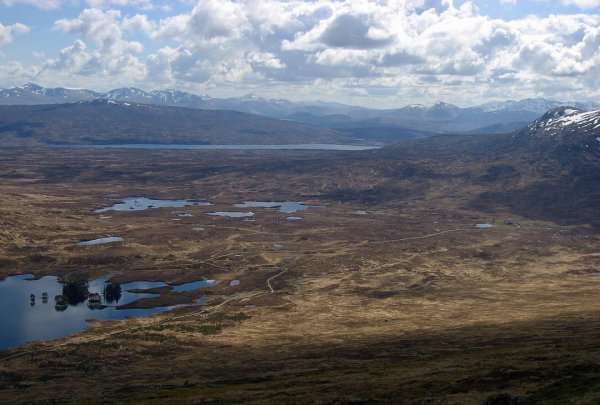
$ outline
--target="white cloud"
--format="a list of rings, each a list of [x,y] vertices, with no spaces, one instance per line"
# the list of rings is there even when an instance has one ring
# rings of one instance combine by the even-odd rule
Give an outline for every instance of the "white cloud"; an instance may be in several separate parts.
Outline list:
[[[124,18],[121,24],[124,30],[141,32],[149,35],[155,30],[156,24],[152,21],[145,15],[136,14],[132,17],[128,17]]]
[[[64,0],[1,0],[1,4],[8,6],[12,6],[18,4],[22,4],[31,5],[41,9],[48,10],[56,9],[60,7]]]
[[[53,10],[61,8],[63,6],[71,6],[80,4],[95,8],[116,7],[135,7],[148,10],[157,8],[157,1],[147,0],[0,0],[0,4],[7,6],[12,6],[20,4],[33,6],[43,10]],[[167,5],[160,5],[161,9]]]
[[[588,9],[598,7],[600,7],[600,0],[563,0],[562,3],[566,5],[573,5],[577,6],[581,8]]]
[[[144,9],[149,10],[154,8],[153,2],[150,0],[85,0],[85,2],[88,6],[96,8],[107,7],[138,7]]]
[[[542,89],[550,96],[576,89],[592,95],[599,93],[589,86],[600,81],[597,77],[600,60],[600,17],[594,13],[570,15],[552,14],[545,18],[530,16],[506,20],[483,15],[471,0],[459,3],[448,0],[286,0],[203,0],[194,2],[187,11],[160,18],[156,12],[139,13],[119,7],[152,8],[164,3],[141,0],[72,0],[97,7],[84,10],[75,18],[56,20],[55,29],[74,36],[71,43],[45,63],[41,74],[93,78],[108,87],[115,81],[145,83],[147,87],[190,87],[277,92],[281,95],[305,93],[314,98],[319,91],[332,98],[348,94],[392,100],[396,97],[450,98],[454,101],[500,94],[512,97],[530,96]],[[17,31],[0,25],[0,44],[12,41]],[[591,0],[563,0],[579,7],[593,7],[600,2]],[[42,2],[27,0],[0,0],[5,4],[18,2],[41,6]],[[51,0],[45,4],[49,8],[73,2]],[[519,4],[513,0],[499,0],[504,4]]]
[[[30,28],[28,26],[21,23],[17,23],[10,25],[6,26],[0,23],[0,46],[13,42],[15,35],[21,34],[29,32]]]
[[[301,1],[250,0],[220,1],[200,1],[189,13],[173,16],[156,23],[159,28],[153,36],[156,41],[169,40],[181,44],[176,56],[155,54],[149,59],[173,80],[190,80],[203,83],[226,84],[228,80],[237,80],[237,85],[267,81],[271,84],[318,86],[354,78],[368,89],[419,87],[434,80],[440,88],[460,83],[482,88],[523,82],[523,91],[528,91],[538,83],[550,83],[554,80],[570,81],[574,86],[590,74],[599,54],[597,29],[599,18],[593,15],[553,15],[547,18],[529,17],[507,21],[480,15],[470,1],[457,8],[451,1],[405,0],[340,2],[331,0]]]
[[[228,0],[205,0],[199,2],[190,13],[176,16],[161,21],[160,28],[155,36],[158,38],[173,38],[182,42],[209,41],[217,42],[240,37],[247,28],[247,23],[246,11],[241,3]]]
[[[84,9],[75,19],[62,19],[55,22],[54,29],[80,36],[73,44],[62,49],[58,58],[46,60],[38,76],[43,77],[54,75],[61,77],[71,77],[78,76],[108,81],[131,82],[143,80],[147,73],[147,66],[139,60],[144,48],[141,43],[124,39],[122,30],[123,26],[129,29],[144,29],[144,22],[148,22],[142,17],[122,18],[119,10]]]
[[[45,65],[45,69],[49,69],[75,73],[81,70],[86,64],[92,60],[93,56],[86,50],[87,46],[82,40],[77,40],[71,45],[60,50],[59,58],[54,60],[48,60]]]

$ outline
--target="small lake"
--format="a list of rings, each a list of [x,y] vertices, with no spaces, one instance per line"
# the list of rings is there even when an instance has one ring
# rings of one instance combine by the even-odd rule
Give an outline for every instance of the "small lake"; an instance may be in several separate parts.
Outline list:
[[[90,319],[122,319],[132,316],[136,317],[147,316],[169,310],[176,306],[157,307],[146,309],[120,309],[120,307],[140,299],[155,297],[159,295],[146,291],[153,288],[172,287],[173,292],[190,291],[214,285],[214,281],[206,280],[171,286],[163,282],[149,281],[133,282],[119,285],[110,283],[103,277],[87,282],[83,281],[67,283],[61,283],[56,276],[45,276],[35,281],[31,275],[10,276],[0,283],[0,317],[2,324],[0,331],[0,350],[14,348],[30,341],[59,339],[65,336],[83,331],[90,326],[85,320]],[[196,303],[202,303],[202,298]]]
[[[177,213],[173,213],[178,217],[182,218],[186,218],[193,217],[193,215],[189,213],[181,212],[175,212]]]
[[[311,206],[301,202],[289,201],[245,201],[242,203],[236,204],[233,206],[240,208],[277,208],[280,212],[289,214],[295,212],[309,209]]]
[[[114,243],[122,242],[125,240],[121,237],[115,237],[109,236],[111,237],[107,237],[90,240],[81,241],[77,243],[77,245],[82,246],[90,246],[103,244]]]
[[[494,226],[494,225],[487,223],[479,223],[481,224],[476,224],[475,227],[479,229],[484,229],[493,228]]]
[[[233,218],[246,218],[251,217],[255,215],[253,212],[237,212],[223,211],[219,211],[217,212],[207,213],[207,215],[216,216],[228,217]]]
[[[101,213],[111,211],[140,211],[157,208],[180,208],[188,206],[210,206],[211,204],[207,202],[192,200],[173,200],[155,199],[143,197],[126,197],[128,198],[119,199],[119,202],[107,207],[99,208],[94,211],[96,213]]]
[[[215,284],[215,280],[204,280],[200,281],[194,282],[178,285],[173,286],[172,291],[175,292],[183,292],[192,291],[198,289],[212,286]]]
[[[297,150],[320,151],[359,151],[375,149],[381,148],[377,146],[342,145],[344,144],[296,144],[278,145],[274,144],[260,145],[251,144],[229,145],[208,145],[186,144],[96,144],[94,145],[49,145],[53,147],[106,149],[140,149],[163,150]]]

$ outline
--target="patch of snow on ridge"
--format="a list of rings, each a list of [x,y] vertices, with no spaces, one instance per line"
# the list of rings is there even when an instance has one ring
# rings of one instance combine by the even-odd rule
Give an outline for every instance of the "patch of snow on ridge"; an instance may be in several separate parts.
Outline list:
[[[575,126],[586,131],[600,127],[600,124],[593,128],[592,128],[600,119],[600,110],[592,111],[585,111],[570,108],[558,109],[555,111],[550,111],[541,118],[529,125],[530,130],[537,128],[542,129],[546,132],[554,131]]]

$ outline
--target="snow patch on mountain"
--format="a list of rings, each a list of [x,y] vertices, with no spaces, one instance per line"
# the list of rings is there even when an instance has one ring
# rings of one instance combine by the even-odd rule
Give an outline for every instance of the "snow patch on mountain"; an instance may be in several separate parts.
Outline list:
[[[486,112],[517,111],[526,111],[535,112],[541,114],[549,110],[561,107],[562,106],[569,105],[581,110],[591,110],[600,109],[600,104],[592,102],[584,102],[570,101],[566,102],[553,100],[549,100],[541,98],[527,98],[529,99],[517,100],[510,100],[498,102],[493,102],[482,104],[476,107]]]
[[[576,133],[583,134],[595,132],[600,128],[600,110],[586,111],[571,107],[560,107],[549,111],[535,121],[528,125],[528,129],[539,134],[556,135],[568,133]]]

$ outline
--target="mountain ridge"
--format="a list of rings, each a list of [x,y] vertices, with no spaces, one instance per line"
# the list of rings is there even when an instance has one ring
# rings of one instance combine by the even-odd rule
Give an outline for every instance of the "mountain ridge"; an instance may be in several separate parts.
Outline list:
[[[492,102],[466,107],[459,107],[453,104],[440,101],[430,106],[419,104],[409,104],[403,107],[388,109],[377,109],[331,102],[313,101],[294,102],[284,99],[270,99],[261,97],[251,93],[240,97],[220,98],[215,98],[208,95],[199,95],[183,91],[170,89],[152,90],[148,91],[134,87],[125,87],[113,89],[103,93],[86,89],[70,89],[61,87],[51,88],[46,88],[33,83],[28,83],[22,86],[0,89],[0,105],[16,105],[12,101],[20,101],[30,105],[40,101],[39,96],[27,100],[27,95],[43,96],[54,93],[63,94],[68,94],[72,97],[83,97],[80,99],[106,98],[121,101],[144,101],[148,104],[168,105],[159,103],[169,102],[166,95],[170,95],[172,103],[180,103],[204,101],[210,107],[221,106],[226,103],[270,103],[278,105],[285,105],[297,108],[301,106],[315,106],[325,110],[338,109],[355,109],[361,111],[370,111],[389,112],[401,110],[429,110],[438,111],[462,109],[480,109],[486,112],[509,111],[526,111],[542,113],[550,109],[566,105],[570,105],[576,108],[589,110],[600,108],[600,103],[589,101],[569,101],[565,102],[540,98],[529,98],[518,100],[511,100]],[[55,97],[49,96],[48,101],[58,101]],[[12,95],[18,99],[11,99]]]
[[[351,136],[334,130],[291,121],[278,120],[231,110],[210,110],[152,105],[106,99],[94,99],[62,104],[0,106],[0,140],[3,146],[56,144],[69,144],[73,145],[113,143],[117,144],[134,143],[193,144],[257,144],[356,143]]]
[[[318,101],[313,103],[303,102],[297,103],[282,99],[267,99],[251,94],[245,96],[222,99],[175,90],[154,90],[149,92],[135,87],[124,87],[100,93],[84,89],[45,88],[30,83],[22,86],[0,91],[0,105],[29,105],[60,104],[101,99],[168,107],[179,107],[206,110],[231,110],[280,120],[293,121],[343,133],[349,136],[388,143],[406,139],[427,137],[443,133],[486,134],[497,134],[521,130],[524,125],[537,119],[549,109],[560,107],[563,103],[541,99],[529,99],[485,104],[478,106],[463,108],[441,101],[431,106],[411,104],[397,109],[375,109]],[[574,102],[569,105],[579,109],[600,108],[600,104],[589,102]]]

